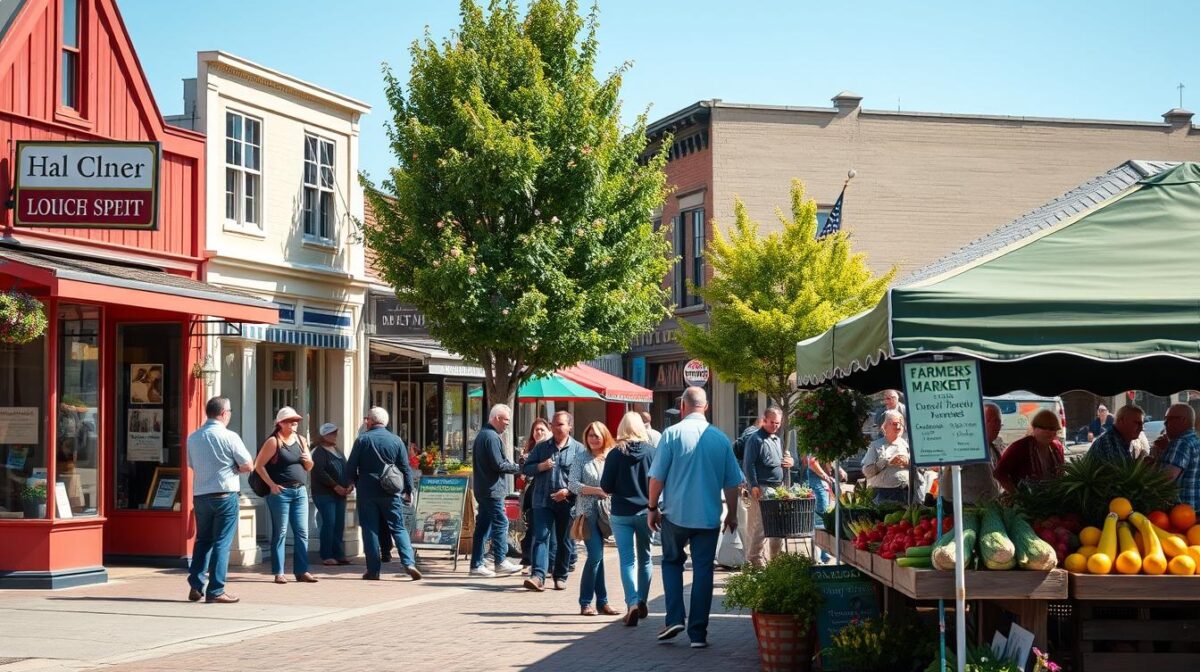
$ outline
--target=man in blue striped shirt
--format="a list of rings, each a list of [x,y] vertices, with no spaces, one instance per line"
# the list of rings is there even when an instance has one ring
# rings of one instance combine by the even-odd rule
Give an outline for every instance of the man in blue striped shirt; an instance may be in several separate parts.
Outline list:
[[[1160,461],[1167,473],[1179,481],[1181,501],[1195,508],[1200,506],[1200,440],[1195,431],[1195,412],[1188,404],[1174,404],[1168,410],[1164,417],[1166,436],[1169,441],[1166,451]],[[1156,441],[1156,448],[1162,445]]]

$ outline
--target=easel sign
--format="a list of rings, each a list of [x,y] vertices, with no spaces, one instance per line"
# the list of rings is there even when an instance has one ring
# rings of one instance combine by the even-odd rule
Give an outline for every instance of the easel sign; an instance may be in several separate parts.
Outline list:
[[[419,480],[415,508],[415,528],[412,534],[413,548],[441,548],[451,551],[457,566],[458,548],[462,531],[464,505],[469,478],[444,476],[424,476]]]
[[[970,359],[952,360],[904,362],[902,367],[906,397],[907,422],[913,465],[925,467],[989,462],[984,428],[983,407],[978,362]]]
[[[168,510],[174,510],[180,493],[180,469],[171,467],[156,467],[145,503],[145,509]]]

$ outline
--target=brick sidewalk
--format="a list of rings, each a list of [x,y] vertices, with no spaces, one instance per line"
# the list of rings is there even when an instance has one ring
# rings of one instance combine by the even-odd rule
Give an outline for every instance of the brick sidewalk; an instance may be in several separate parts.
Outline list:
[[[578,572],[572,575],[568,590],[532,593],[520,587],[521,578],[468,579],[465,562],[452,574],[449,562],[428,554],[422,563],[428,578],[415,583],[386,572],[384,582],[361,582],[362,565],[339,568],[318,567],[321,583],[273,585],[265,567],[233,573],[229,590],[243,598],[241,605],[186,604],[183,572],[156,571],[116,577],[111,584],[55,593],[0,593],[0,612],[31,613],[56,604],[58,622],[68,615],[125,641],[110,642],[117,651],[101,650],[75,661],[60,659],[56,667],[17,663],[11,668],[0,664],[0,670],[71,669],[206,671],[256,670],[265,667],[312,670],[349,665],[362,669],[479,670],[585,671],[590,670],[738,671],[758,669],[758,657],[749,616],[724,612],[719,588],[726,574],[718,573],[708,650],[690,650],[685,633],[669,644],[658,644],[653,637],[662,626],[664,608],[657,566],[651,595],[650,618],[635,628],[626,628],[618,617],[578,615]],[[615,548],[606,553],[606,584],[615,607],[622,601]],[[166,628],[159,641],[127,630]],[[15,655],[5,641],[0,637],[0,659]],[[141,625],[121,621],[141,617]],[[166,626],[181,623],[182,633]],[[399,571],[397,562],[384,567]]]

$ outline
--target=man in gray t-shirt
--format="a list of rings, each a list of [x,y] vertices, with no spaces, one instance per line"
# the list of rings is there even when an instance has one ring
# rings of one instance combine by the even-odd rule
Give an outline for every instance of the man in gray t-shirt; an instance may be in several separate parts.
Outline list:
[[[207,422],[187,437],[188,463],[193,472],[193,509],[197,530],[189,570],[188,581],[190,588],[188,599],[194,602],[204,597],[207,603],[236,603],[240,599],[225,591],[229,552],[236,530],[240,484],[239,474],[251,472],[253,461],[239,436],[226,428],[232,416],[229,398],[215,397],[206,403]],[[207,593],[201,576],[206,573],[208,577]]]

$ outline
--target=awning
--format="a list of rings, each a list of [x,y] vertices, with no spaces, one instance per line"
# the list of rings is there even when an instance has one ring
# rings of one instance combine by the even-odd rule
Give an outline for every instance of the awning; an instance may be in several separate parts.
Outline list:
[[[560,369],[557,373],[561,376],[599,393],[606,400],[615,402],[638,403],[652,404],[653,398],[652,391],[620,378],[585,364],[578,364],[571,367]]]
[[[530,378],[520,385],[517,396],[518,400],[538,400],[562,402],[581,401],[604,401],[598,393],[564,377],[558,375]],[[484,391],[480,388],[470,392],[468,396],[472,398],[482,397]]]
[[[483,378],[484,372],[481,367],[465,362],[461,356],[447,350],[436,340],[418,337],[397,337],[391,338],[371,337],[370,342],[370,350],[377,352],[400,355],[419,361],[423,366],[427,367],[430,374],[462,377]]]
[[[979,360],[984,391],[990,394],[1023,388],[1047,395],[1078,388],[1109,395],[1136,388],[1160,394],[1193,387],[1200,372],[1200,267],[1195,256],[1200,247],[1200,164],[1185,163],[1114,190],[1101,179],[1095,190],[1086,185],[1056,201],[1057,219],[1019,232],[1005,226],[994,244],[984,239],[952,256],[959,264],[891,289],[883,301],[869,311],[840,322],[827,332],[797,345],[798,383],[808,387],[832,380],[865,391],[900,385],[899,361],[913,357],[964,356]],[[1083,195],[1092,200],[1087,205],[1077,202]]]
[[[278,319],[277,307],[256,297],[165,272],[60,256],[37,252],[0,248],[0,272],[46,288],[51,296],[75,301],[136,306],[193,315],[208,316],[234,321],[275,324]]]

